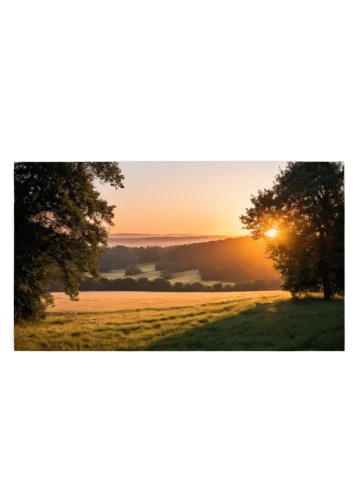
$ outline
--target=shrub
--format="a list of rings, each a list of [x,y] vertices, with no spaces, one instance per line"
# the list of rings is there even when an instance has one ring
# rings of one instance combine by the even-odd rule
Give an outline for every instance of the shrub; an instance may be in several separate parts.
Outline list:
[[[140,267],[136,264],[132,264],[126,268],[125,276],[131,276],[140,274],[143,272]]]
[[[166,269],[162,270],[160,276],[165,279],[168,280],[172,279],[173,275],[174,274],[170,271]]]

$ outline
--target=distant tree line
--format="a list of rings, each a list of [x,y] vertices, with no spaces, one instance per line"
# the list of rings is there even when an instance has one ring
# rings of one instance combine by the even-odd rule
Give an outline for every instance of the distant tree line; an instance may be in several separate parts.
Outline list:
[[[264,254],[265,246],[263,242],[254,240],[248,236],[202,243],[197,243],[164,248],[158,247],[146,247],[132,248],[120,245],[112,248],[106,248],[105,253],[99,260],[99,272],[106,272],[117,269],[126,269],[130,266],[137,265],[141,263],[156,263],[155,268],[159,271],[167,271],[166,275],[185,271],[198,269],[202,280],[210,281],[214,280],[221,281],[245,281],[262,279],[273,280],[278,278],[278,273],[274,270],[271,262]]]
[[[273,268],[272,262],[265,255],[265,246],[263,242],[259,241],[255,241],[250,237],[231,238],[230,239],[178,246],[170,249],[164,253],[162,260],[172,264],[174,272],[198,269],[201,275],[201,280],[236,281],[245,281],[263,279],[270,280],[278,278],[278,274]]]
[[[117,269],[125,269],[131,266],[146,263],[157,262],[163,257],[164,249],[160,247],[146,247],[148,248],[141,247],[133,248],[119,245],[112,248],[108,247],[104,249],[105,253],[99,259],[99,272],[108,272]]]
[[[166,292],[170,291],[177,292],[218,292],[241,291],[253,291],[276,290],[281,289],[281,280],[261,280],[242,282],[231,285],[218,282],[211,286],[203,284],[199,282],[189,283],[176,282],[173,284],[165,278],[158,278],[153,280],[143,277],[136,280],[132,278],[115,279],[101,278],[97,280],[87,277],[80,283],[80,291],[153,291]],[[59,281],[50,287],[50,292],[60,292],[64,290],[62,282]]]

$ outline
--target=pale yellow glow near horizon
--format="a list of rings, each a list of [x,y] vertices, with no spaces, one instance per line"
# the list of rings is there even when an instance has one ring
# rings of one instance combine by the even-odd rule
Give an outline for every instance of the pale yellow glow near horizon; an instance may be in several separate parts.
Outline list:
[[[277,230],[274,228],[273,228],[269,229],[269,230],[265,232],[265,235],[268,237],[273,238],[277,236]]]
[[[256,162],[120,162],[120,166],[125,177],[124,183],[125,189],[116,190],[108,185],[96,185],[102,196],[112,205],[116,205],[114,223],[109,233],[183,234],[237,236],[249,233],[243,229],[239,217],[245,213],[245,209],[251,207],[250,196],[256,195],[259,189],[271,188],[275,177],[279,171],[279,167],[285,168],[286,161],[268,162]]]

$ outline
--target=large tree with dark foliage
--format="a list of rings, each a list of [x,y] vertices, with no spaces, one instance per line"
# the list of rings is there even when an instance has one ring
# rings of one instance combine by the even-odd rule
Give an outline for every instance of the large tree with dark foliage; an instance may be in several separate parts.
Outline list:
[[[101,252],[101,246],[107,243],[107,226],[112,224],[114,206],[108,204],[94,187],[94,182],[108,183],[115,188],[122,187],[123,176],[117,162],[81,162],[59,163],[20,162],[14,165],[15,200],[15,321],[26,319],[39,319],[43,317],[47,305],[52,303],[52,298],[48,291],[50,285],[58,278],[64,282],[64,290],[74,301],[78,296],[79,284],[85,272],[98,276],[98,259]]]
[[[315,291],[323,289],[325,299],[329,300],[333,295],[344,293],[344,168],[342,162],[288,162],[286,168],[277,175],[271,189],[266,189],[251,197],[253,207],[246,209],[246,215],[241,216],[241,220],[255,239],[266,238],[268,256],[275,261],[275,267],[281,274],[284,281],[283,288],[289,290],[295,296],[305,291]],[[273,228],[277,230],[277,235],[270,238],[266,233]]]

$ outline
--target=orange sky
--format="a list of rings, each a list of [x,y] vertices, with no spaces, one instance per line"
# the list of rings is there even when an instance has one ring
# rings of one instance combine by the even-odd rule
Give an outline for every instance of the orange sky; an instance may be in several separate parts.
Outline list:
[[[250,194],[256,194],[259,189],[271,187],[274,177],[278,172],[279,166],[285,167],[286,161],[276,162],[119,162],[125,177],[125,189],[116,190],[107,185],[100,186],[100,191],[103,197],[116,206],[114,224],[110,231],[112,234],[125,232],[140,233],[215,235],[241,235],[246,234],[242,227],[239,217],[250,204]]]

